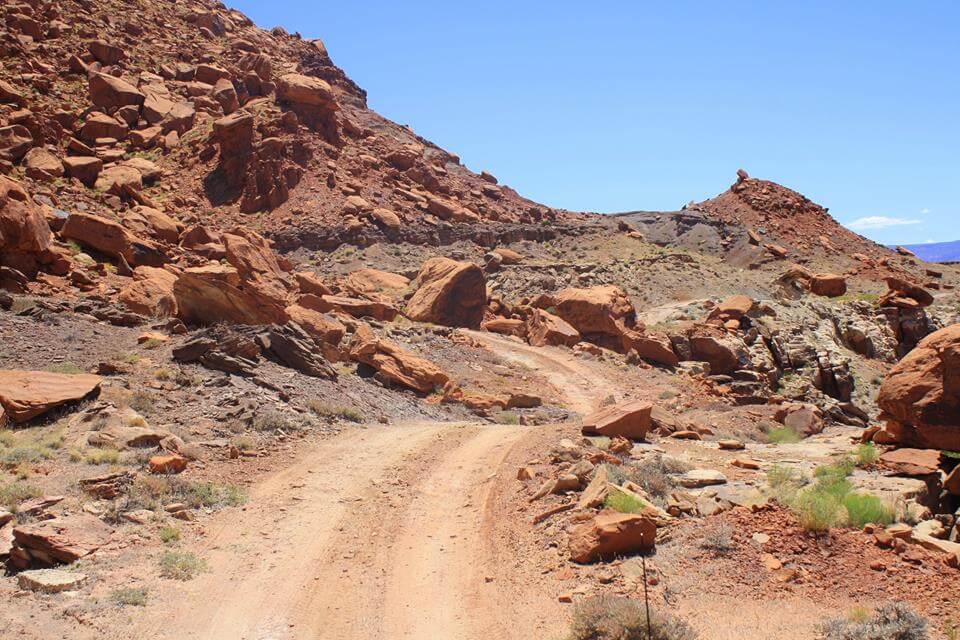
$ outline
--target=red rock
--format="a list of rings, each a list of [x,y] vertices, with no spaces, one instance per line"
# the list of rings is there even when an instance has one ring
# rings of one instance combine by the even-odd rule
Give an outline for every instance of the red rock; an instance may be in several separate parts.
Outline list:
[[[142,265],[159,267],[168,262],[168,258],[153,242],[136,237],[118,223],[95,215],[76,212],[69,215],[60,233],[62,238],[76,241],[110,256],[124,258],[130,266],[138,266]]]
[[[330,295],[318,296],[308,294],[301,297],[298,301],[300,305],[319,312],[340,311],[358,318],[369,317],[384,321],[393,321],[400,312],[390,304],[378,301]]]
[[[107,110],[129,105],[139,106],[145,101],[145,95],[132,85],[119,78],[101,73],[91,73],[88,79],[88,89],[91,101],[98,108]]]
[[[881,465],[901,475],[914,476],[921,476],[939,473],[940,451],[933,449],[922,449],[902,448],[883,453],[879,459]]]
[[[309,272],[300,272],[294,274],[301,292],[318,296],[331,295],[332,291],[324,284],[320,277],[313,273]]]
[[[329,84],[320,78],[293,73],[280,76],[277,85],[277,97],[281,100],[296,104],[331,108],[336,109],[335,95]]]
[[[560,318],[544,310],[534,308],[527,319],[526,330],[529,343],[533,346],[572,346],[580,341],[581,336],[575,328]]]
[[[914,284],[903,279],[891,276],[886,278],[888,290],[877,302],[878,307],[890,306],[909,309],[925,308],[933,303],[934,299],[930,293],[918,285]]]
[[[879,390],[877,402],[882,412],[880,418],[887,423],[886,432],[903,446],[960,451],[960,324],[955,324],[928,335],[888,372]]]
[[[181,456],[174,454],[153,456],[149,461],[149,469],[152,474],[164,474],[168,475],[181,473],[188,467],[188,460]]]
[[[588,288],[568,288],[561,291],[554,297],[554,306],[557,315],[576,329],[580,334],[605,334],[619,338],[622,331],[619,321],[629,326],[634,325],[635,311],[627,296],[617,287],[610,285],[604,285]]]
[[[185,269],[180,275],[174,285],[179,317],[186,322],[201,324],[214,324],[221,322],[258,325],[263,324],[282,324],[289,320],[285,310],[289,303],[287,294],[278,296],[272,289],[261,289],[256,282],[244,282],[234,266],[213,263],[205,266]]]
[[[451,326],[476,328],[480,326],[487,301],[485,276],[480,268],[470,262],[459,262],[441,257],[428,259],[423,265],[415,282],[416,290],[405,307],[405,315],[412,320]]]
[[[833,274],[822,273],[813,275],[809,282],[810,291],[816,295],[831,297],[836,297],[844,295],[847,289],[846,279],[841,276]]]
[[[657,527],[653,519],[642,515],[622,513],[604,510],[590,521],[576,527],[570,532],[569,550],[572,561],[580,563],[588,563],[630,553],[645,552],[651,550],[655,543]]]
[[[371,268],[365,268],[350,272],[342,282],[342,288],[353,295],[397,304],[402,299],[410,284],[410,279],[402,275]]]
[[[10,126],[0,127],[0,159],[15,163],[20,161],[26,154],[33,144],[33,138],[28,129],[20,124],[15,124]]]
[[[30,196],[20,184],[8,178],[0,176],[0,266],[9,266],[25,272],[34,271],[37,266],[37,260],[50,251],[53,236],[40,207],[36,206]]]
[[[93,40],[88,43],[88,50],[95,60],[105,65],[115,65],[125,57],[124,50],[117,46],[110,44],[103,40]]]
[[[428,393],[442,387],[449,381],[449,376],[433,363],[409,353],[391,342],[378,339],[367,325],[359,325],[350,343],[349,353],[352,360],[366,364],[374,368],[382,378],[423,393]]]
[[[64,168],[62,163],[58,157],[49,151],[39,147],[35,147],[26,154],[23,162],[26,169],[26,176],[36,180],[51,181],[64,175]]]
[[[640,400],[632,400],[602,409],[584,418],[581,431],[586,435],[599,435],[611,437],[619,436],[635,440],[642,440],[652,427],[651,414],[653,407],[652,403]]]
[[[711,312],[708,317],[708,322],[717,321],[717,324],[722,324],[728,320],[738,320],[748,314],[756,304],[755,300],[745,295],[735,295],[727,298],[720,302]]]
[[[493,250],[494,252],[500,255],[502,264],[507,265],[513,265],[520,264],[524,258],[522,254],[507,248],[499,247]]]
[[[690,344],[692,360],[709,362],[711,374],[728,374],[740,368],[749,358],[747,347],[741,338],[713,325],[701,324],[694,324],[686,330],[686,336]]]
[[[96,551],[110,541],[113,530],[105,524],[100,519],[88,514],[77,514],[14,527],[13,532],[16,546],[27,551],[39,564],[48,565],[59,563],[72,563]]]
[[[85,374],[68,375],[41,371],[6,370],[0,368],[0,402],[6,415],[15,422],[24,422],[42,414],[57,406],[67,402],[76,401],[98,392],[102,380],[100,376]]]
[[[338,344],[345,334],[346,330],[343,324],[332,316],[296,304],[287,307],[286,312],[292,322],[296,323],[309,333],[323,341],[334,345]]]
[[[443,220],[455,222],[475,222],[479,220],[479,216],[477,214],[456,202],[451,201],[431,194],[427,196],[428,204],[428,212]]]
[[[67,176],[78,179],[88,187],[92,187],[95,183],[103,166],[103,162],[99,158],[90,156],[67,156],[62,162]]]
[[[495,317],[481,323],[481,328],[489,332],[507,335],[515,335],[520,336],[524,334],[524,330],[525,324],[524,320],[507,318]]]

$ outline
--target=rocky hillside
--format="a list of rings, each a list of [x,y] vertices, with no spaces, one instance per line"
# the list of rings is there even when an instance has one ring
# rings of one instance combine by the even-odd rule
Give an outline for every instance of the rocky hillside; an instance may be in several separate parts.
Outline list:
[[[948,637],[960,563],[960,480],[956,370],[960,356],[960,268],[925,263],[906,249],[888,250],[840,227],[823,208],[787,188],[740,173],[730,191],[682,210],[601,216],[550,209],[462,166],[455,156],[367,109],[364,92],[333,64],[323,45],[277,28],[268,33],[219,3],[196,1],[23,0],[0,7],[0,527],[0,604],[1,635],[20,637],[260,637],[266,628],[305,637],[386,637],[562,637],[567,604],[597,602],[629,612],[649,587],[658,606],[684,615],[704,638],[741,637],[749,616],[748,637],[811,638],[821,618],[841,607],[903,599]]]

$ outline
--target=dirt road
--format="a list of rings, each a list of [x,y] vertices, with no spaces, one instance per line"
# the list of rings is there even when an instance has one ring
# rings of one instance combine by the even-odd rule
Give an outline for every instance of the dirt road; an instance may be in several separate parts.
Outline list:
[[[150,607],[133,627],[148,637],[209,640],[388,639],[498,640],[556,636],[565,621],[554,598],[538,593],[537,585],[516,576],[517,558],[497,553],[493,532],[497,527],[530,525],[497,511],[490,491],[515,482],[516,467],[503,464],[509,453],[537,433],[532,427],[479,424],[418,423],[353,429],[304,453],[296,463],[257,484],[245,509],[223,512],[210,519],[205,545],[194,550],[208,561],[210,570],[167,596],[163,607]],[[608,382],[565,351],[533,348],[488,334],[476,334],[487,346],[505,358],[524,362],[547,376],[571,409],[588,412],[608,390]]]

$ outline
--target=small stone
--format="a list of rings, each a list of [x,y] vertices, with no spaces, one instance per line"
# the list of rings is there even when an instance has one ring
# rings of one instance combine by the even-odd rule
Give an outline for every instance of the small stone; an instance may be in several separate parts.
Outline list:
[[[875,571],[886,571],[886,565],[883,561],[879,560],[873,560],[869,565],[870,568]]]
[[[756,543],[760,545],[767,544],[770,540],[770,536],[767,534],[758,532],[752,535],[752,540]]]
[[[714,485],[726,484],[727,480],[726,476],[721,472],[711,469],[693,469],[678,477],[678,484],[687,488],[696,488]]]
[[[778,559],[771,554],[767,553],[761,555],[761,561],[766,567],[768,569],[772,571],[777,571],[781,569],[783,565]]]
[[[732,466],[749,470],[760,470],[760,464],[755,460],[739,458],[731,461],[731,467]]]
[[[745,449],[745,444],[737,440],[719,440],[718,445],[721,450],[741,450]]]

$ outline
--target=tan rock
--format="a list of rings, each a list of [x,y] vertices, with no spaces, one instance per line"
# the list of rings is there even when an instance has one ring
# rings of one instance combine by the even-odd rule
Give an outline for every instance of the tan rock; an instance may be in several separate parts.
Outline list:
[[[922,449],[902,448],[883,453],[878,460],[880,464],[898,474],[910,476],[923,476],[940,473],[940,452],[935,449]]]
[[[158,267],[168,262],[168,258],[153,242],[136,237],[118,223],[95,215],[76,212],[69,214],[60,234],[62,238],[73,240],[113,257],[123,257],[130,266],[138,266],[142,265]]]
[[[0,266],[10,266],[26,272],[32,271],[36,268],[38,259],[47,253],[51,247],[53,236],[41,209],[36,205],[21,184],[0,175]]]
[[[313,336],[327,343],[337,345],[346,333],[344,325],[331,315],[323,313],[295,304],[286,308],[286,312],[291,321],[295,322]]]
[[[431,392],[447,383],[450,377],[433,363],[409,353],[391,342],[378,339],[368,326],[359,325],[350,343],[350,356],[353,360],[364,363],[374,368],[382,378],[423,393]]]
[[[77,514],[14,527],[13,532],[16,546],[25,550],[42,564],[72,563],[94,552],[109,542],[113,530],[105,524],[100,519],[88,514]]]
[[[808,283],[812,294],[828,297],[836,297],[844,295],[847,290],[847,284],[845,278],[836,274],[823,273],[813,275]]]
[[[136,313],[150,317],[172,317],[177,315],[178,308],[173,289],[178,276],[171,272],[160,268],[144,266],[134,268],[132,281],[121,290],[119,298],[127,308]]]
[[[560,318],[542,309],[533,309],[526,322],[526,332],[529,343],[533,346],[572,346],[580,340],[581,336],[575,328]]]

